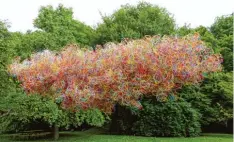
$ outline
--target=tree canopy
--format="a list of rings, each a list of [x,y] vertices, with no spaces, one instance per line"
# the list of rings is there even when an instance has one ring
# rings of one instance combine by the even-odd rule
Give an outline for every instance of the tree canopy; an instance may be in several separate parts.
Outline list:
[[[111,48],[99,50],[95,52],[89,51],[84,52],[73,47],[69,47],[60,53],[55,53],[48,50],[34,54],[28,59],[21,63],[17,61],[9,67],[10,73],[16,76],[20,80],[25,91],[29,93],[38,93],[44,95],[48,94],[56,99],[60,99],[64,107],[76,109],[78,107],[82,109],[93,108],[98,108],[108,113],[112,112],[113,105],[118,102],[123,105],[127,105],[140,107],[138,100],[141,95],[155,95],[160,97],[167,96],[169,92],[179,87],[184,84],[191,84],[201,82],[205,73],[221,70],[220,64],[222,61],[221,57],[212,53],[211,49],[206,47],[198,38],[198,34],[192,37],[180,38],[163,38],[157,37],[147,38],[130,42],[126,45],[117,45]]]
[[[221,54],[222,54],[224,58],[224,62],[223,64],[225,71],[233,71],[233,14],[225,16],[217,17],[215,22],[214,23],[210,28],[210,29],[213,34],[218,40],[218,45],[221,49]]]
[[[125,38],[138,39],[143,37],[146,35],[168,35],[173,32],[175,28],[175,24],[174,20],[169,12],[165,9],[148,3],[142,2],[136,6],[128,5],[123,5],[119,10],[115,11],[112,15],[108,16],[102,16],[103,23],[99,24],[96,29],[97,33],[96,34],[97,38],[96,43],[101,44],[112,41],[113,42],[118,42]]]
[[[34,20],[34,25],[35,27],[44,31],[48,33],[53,35],[48,35],[54,37],[52,40],[56,41],[57,48],[59,47],[60,49],[68,44],[75,43],[85,46],[86,45],[91,46],[93,41],[94,31],[92,28],[79,21],[74,19],[73,16],[73,12],[71,8],[66,8],[62,5],[59,5],[55,10],[52,6],[48,6],[42,7],[39,11],[38,17]]]

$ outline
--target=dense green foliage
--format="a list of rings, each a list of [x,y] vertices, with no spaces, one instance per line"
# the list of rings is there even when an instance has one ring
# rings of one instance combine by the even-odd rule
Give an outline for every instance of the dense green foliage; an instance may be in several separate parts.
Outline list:
[[[211,101],[211,107],[213,108],[217,108],[218,111],[219,109],[219,114],[216,118],[218,122],[224,122],[226,125],[227,120],[231,118],[233,118],[233,77],[233,73],[231,72],[227,73],[222,73],[212,74],[206,79],[201,87],[201,89],[202,93],[207,94]]]
[[[113,116],[114,118],[111,125],[111,132],[119,134],[132,134],[144,136],[161,136],[165,137],[172,136],[197,136],[201,133],[200,126],[200,114],[196,110],[191,107],[190,103],[183,101],[173,101],[163,102],[155,101],[155,99],[147,99],[142,101],[143,110],[139,111],[135,111],[130,108],[122,107],[118,107],[118,109]]]
[[[231,36],[233,33],[233,14],[228,15],[219,17],[217,17],[214,23],[211,27],[211,29],[210,27],[211,31],[217,39],[219,39],[226,36]]]
[[[73,18],[73,12],[71,8],[66,8],[62,6],[64,5],[60,5],[55,9],[54,10],[52,6],[42,7],[40,9],[38,17],[34,20],[34,26],[40,29],[51,35],[48,35],[54,39],[50,39],[52,40],[46,39],[50,41],[53,40],[56,42],[56,46],[61,48],[62,47],[68,44],[75,43],[79,44],[82,46],[88,45],[91,46],[93,38],[94,32],[94,30],[90,27],[81,22],[74,19]]]
[[[200,133],[200,122],[199,124],[200,117],[198,112],[192,108],[190,104],[186,102],[170,102],[170,101],[165,103],[157,102],[153,102],[152,100],[150,101],[143,102],[144,110],[140,112],[138,116],[139,118],[134,124],[133,130],[137,135],[150,136],[198,136]]]
[[[174,31],[175,27],[174,19],[172,17],[168,12],[167,10],[154,5],[147,3],[143,2],[141,3],[140,3],[136,6],[127,5],[123,5],[119,10],[115,11],[112,15],[108,16],[104,16],[102,17],[103,21],[103,23],[99,24],[96,30],[97,38],[96,43],[101,44],[112,41],[113,42],[120,42],[123,38],[127,38],[136,39],[144,37],[146,35],[168,35]]]
[[[18,33],[13,34],[8,31],[9,25],[5,22],[7,21],[0,21],[0,99],[1,101],[1,97],[6,96],[6,94],[10,91],[14,91],[15,89],[15,85],[13,82],[13,81],[6,71],[6,68],[7,66],[10,62],[12,58],[16,55],[14,51],[14,47],[16,47],[18,43],[18,39],[13,36],[17,34]]]
[[[211,106],[211,101],[213,101],[209,98],[209,94],[205,94],[201,93],[201,90],[199,86],[184,86],[179,92],[179,97],[185,101],[191,103],[192,107],[196,109],[201,115],[201,124],[205,125],[209,125],[208,124],[215,121],[216,119],[217,114],[214,108],[212,107]]]
[[[217,39],[218,41],[218,46],[222,49],[221,51],[222,56],[223,54],[224,59],[224,63],[223,63],[225,71],[233,71],[233,17],[234,15],[232,13],[231,15],[218,17],[214,23],[211,27],[210,29],[213,34]]]
[[[0,108],[8,112],[0,117],[0,132],[5,132],[9,131],[14,132],[26,130],[30,130],[31,126],[38,123],[45,124],[52,127],[53,123],[57,125],[64,128],[77,127],[84,123],[85,123],[91,126],[101,126],[104,124],[105,118],[103,114],[97,109],[91,109],[86,111],[72,112],[68,110],[63,110],[58,107],[58,105],[48,98],[44,98],[37,95],[32,95],[28,96],[23,93],[16,93],[7,96],[4,100],[7,105],[1,104]]]
[[[28,124],[29,124],[36,121],[42,121],[47,122],[52,125],[57,119],[61,112],[58,108],[56,104],[49,100],[43,99],[37,96],[30,96],[30,97],[24,94],[16,93],[18,94],[12,94],[7,96],[4,100],[9,105],[7,106],[5,105],[0,108],[3,109],[8,110],[8,112],[2,116],[1,117],[0,119],[1,123],[0,127],[2,132],[7,131],[18,131],[27,129]]]
[[[179,92],[179,96],[186,101],[191,103],[193,108],[195,108],[201,115],[201,123],[203,126],[207,126],[211,124],[217,124],[222,125],[226,127],[231,127],[227,125],[229,120],[230,122],[232,118],[233,120],[233,92],[232,94],[233,89],[232,72],[228,73],[226,73],[220,72],[222,73],[217,73],[208,75],[204,82],[203,82],[201,86],[186,86],[182,88]],[[233,124],[228,124],[231,125]]]

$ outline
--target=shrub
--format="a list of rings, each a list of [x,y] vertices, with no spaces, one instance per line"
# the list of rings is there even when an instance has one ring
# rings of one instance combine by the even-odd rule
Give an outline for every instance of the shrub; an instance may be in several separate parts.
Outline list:
[[[217,109],[213,107],[212,108],[211,102],[212,104],[212,100],[209,96],[211,95],[209,94],[205,94],[200,91],[201,89],[201,87],[196,85],[189,85],[187,86],[183,86],[183,88],[180,88],[182,89],[178,91],[178,96],[185,101],[191,104],[193,108],[197,110],[201,115],[201,122],[200,120],[201,125],[207,125],[211,123],[212,122],[216,121],[216,119],[218,115]]]
[[[198,111],[202,116],[201,123],[203,126],[207,126],[212,123],[220,124],[226,126],[227,126],[228,121],[230,121],[233,117],[233,92],[232,94],[233,87],[233,83],[232,79],[233,77],[232,72],[228,72],[226,73],[222,72],[220,73],[216,73],[210,74],[206,77],[204,81],[200,86],[194,85],[185,86],[180,90],[178,91],[179,97],[188,102],[191,103],[192,107],[198,110]]]
[[[140,111],[138,115],[138,120],[135,122],[132,130],[136,135],[151,136],[186,136],[184,137],[191,136],[195,136],[199,135],[201,131],[200,129],[200,125],[199,121],[200,119],[200,115],[195,109],[191,108],[190,104],[186,102],[171,102],[173,101],[165,102],[157,102],[150,100],[143,102],[144,110]]]
[[[7,111],[7,113],[3,113],[3,114],[0,118],[0,132],[10,132],[8,131],[15,132],[25,130],[27,130],[29,125],[33,122],[41,121],[42,122],[46,122],[51,125],[56,121],[59,115],[61,115],[61,110],[59,110],[57,105],[50,100],[44,99],[37,95],[27,96],[26,94],[20,93],[11,93],[13,94],[9,94],[5,99],[4,97],[5,103],[0,105],[0,109]]]
[[[55,102],[48,98],[43,98],[37,95],[27,95],[23,93],[18,93],[13,94],[13,93],[4,98],[5,102],[0,105],[0,110],[5,110],[3,114],[0,117],[0,133],[9,132],[21,132],[27,130],[38,129],[49,130],[53,124],[55,124],[62,128],[68,129],[72,127],[76,128],[80,126],[84,123],[91,126],[96,126],[101,127],[104,123],[106,118],[99,109],[94,109],[82,110],[74,113],[69,110],[64,110],[59,107]]]

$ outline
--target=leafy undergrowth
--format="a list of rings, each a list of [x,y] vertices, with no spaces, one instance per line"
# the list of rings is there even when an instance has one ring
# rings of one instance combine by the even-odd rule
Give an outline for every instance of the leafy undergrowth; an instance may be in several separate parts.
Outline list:
[[[112,135],[108,135],[103,133],[103,132],[96,129],[91,129],[86,131],[80,132],[60,132],[60,137],[58,141],[61,142],[189,142],[232,142],[233,140],[233,135],[229,134],[204,134],[199,137],[183,138],[184,137],[178,138],[170,138],[152,137],[148,137],[132,136]],[[8,135],[0,135],[0,142],[14,142],[9,138],[12,136]],[[51,139],[40,139],[42,140],[38,140],[26,141],[29,142],[41,142],[54,141]],[[19,141],[14,141],[16,142],[21,142]]]

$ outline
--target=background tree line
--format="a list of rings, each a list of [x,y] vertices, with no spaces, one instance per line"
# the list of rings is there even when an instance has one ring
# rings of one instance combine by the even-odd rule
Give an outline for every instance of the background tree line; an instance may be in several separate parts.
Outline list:
[[[27,58],[34,52],[39,52],[46,49],[59,51],[65,46],[69,44],[77,44],[82,48],[90,50],[98,44],[102,45],[108,42],[121,42],[124,38],[137,39],[144,37],[146,35],[158,35],[162,36],[166,35],[183,36],[197,32],[200,34],[202,40],[217,53],[221,53],[224,59],[222,72],[207,75],[203,83],[199,86],[184,86],[178,93],[179,102],[172,98],[168,98],[168,102],[164,103],[159,101],[154,98],[143,98],[142,101],[145,109],[141,111],[116,105],[116,111],[110,116],[111,120],[107,126],[111,133],[128,134],[167,136],[194,136],[200,134],[200,126],[205,131],[213,131],[212,127],[216,127],[223,128],[219,131],[232,133],[233,107],[232,80],[233,64],[233,14],[216,18],[214,23],[209,27],[200,26],[196,28],[191,28],[186,25],[182,27],[176,27],[176,23],[172,16],[166,9],[147,3],[140,3],[134,6],[128,4],[123,6],[111,15],[107,16],[102,16],[102,23],[99,23],[95,29],[73,18],[73,12],[71,8],[67,8],[60,4],[56,9],[51,6],[41,7],[38,16],[34,21],[34,26],[37,30],[24,33],[9,31],[9,24],[5,21],[0,21],[0,132],[11,132],[35,129],[33,125],[42,126],[42,129],[48,129],[54,123],[58,124],[61,129],[66,129],[76,128],[81,125],[102,126],[110,118],[96,109],[88,111],[74,113],[63,110],[55,104],[60,102],[54,102],[48,99],[44,99],[38,96],[27,96],[20,87],[19,83],[14,77],[10,77],[6,71],[8,64],[16,57]],[[182,130],[182,126],[186,123],[191,125],[195,129],[187,130]]]

